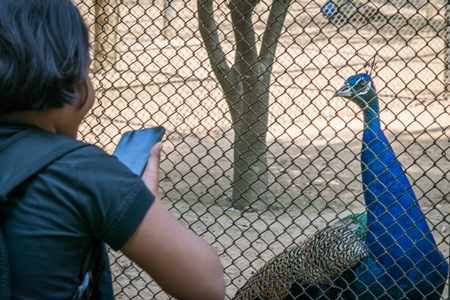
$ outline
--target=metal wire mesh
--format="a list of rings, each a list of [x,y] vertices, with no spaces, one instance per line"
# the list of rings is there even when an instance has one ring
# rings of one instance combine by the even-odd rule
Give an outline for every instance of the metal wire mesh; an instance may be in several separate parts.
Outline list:
[[[360,152],[363,125],[361,111],[354,105],[333,95],[346,78],[359,72],[375,57],[378,66],[374,80],[378,91],[383,128],[409,178],[441,252],[449,258],[450,186],[449,100],[448,87],[450,76],[450,48],[449,3],[443,0],[385,1],[336,0],[338,13],[330,18],[321,10],[326,1],[297,0],[290,3],[279,35],[269,85],[263,88],[268,92],[266,143],[267,176],[264,208],[244,211],[236,208],[233,191],[235,130],[231,107],[227,104],[222,81],[218,78],[206,47],[199,26],[199,7],[191,1],[175,0],[140,1],[136,0],[77,0],[77,4],[91,31],[93,57],[92,74],[98,102],[81,127],[81,137],[111,153],[124,131],[163,124],[167,131],[163,155],[161,187],[164,202],[174,215],[212,245],[221,257],[227,282],[227,296],[232,298],[254,272],[287,247],[342,217],[365,210],[361,180]],[[109,251],[116,299],[170,299],[151,279],[119,252]],[[217,35],[227,64],[231,66],[237,60],[235,26],[231,21],[230,6],[244,1],[214,1],[212,14],[218,27]],[[262,46],[270,9],[280,1],[263,0],[255,3],[252,19],[256,35],[255,46]],[[247,123],[243,136],[254,131],[255,124]],[[249,150],[257,144],[247,144]]]

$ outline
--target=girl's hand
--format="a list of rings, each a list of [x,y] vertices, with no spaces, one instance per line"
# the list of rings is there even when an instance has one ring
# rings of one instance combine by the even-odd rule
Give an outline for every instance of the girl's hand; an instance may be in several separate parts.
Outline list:
[[[159,171],[161,152],[163,148],[162,142],[158,142],[150,151],[150,156],[149,158],[143,174],[142,179],[148,188],[156,198],[159,198]]]

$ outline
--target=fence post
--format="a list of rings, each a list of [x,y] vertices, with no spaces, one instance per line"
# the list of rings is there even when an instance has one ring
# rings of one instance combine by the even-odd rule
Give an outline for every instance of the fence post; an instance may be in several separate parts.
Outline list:
[[[94,72],[96,73],[102,69],[106,63],[113,65],[116,63],[117,57],[116,51],[113,49],[116,41],[117,33],[115,29],[118,22],[118,18],[113,18],[114,10],[118,8],[113,6],[113,11],[108,14],[106,10],[105,0],[95,0],[94,9],[95,18],[94,23],[94,36],[95,36],[93,45],[94,53]],[[114,5],[116,1],[112,0],[107,2]]]
[[[445,98],[449,96],[450,92],[450,4],[446,2],[445,7],[445,18],[446,22],[445,39],[445,55],[444,53],[445,59],[444,82],[444,96]],[[449,293],[450,293],[450,289],[449,288]],[[450,294],[449,295],[449,300],[450,298]]]

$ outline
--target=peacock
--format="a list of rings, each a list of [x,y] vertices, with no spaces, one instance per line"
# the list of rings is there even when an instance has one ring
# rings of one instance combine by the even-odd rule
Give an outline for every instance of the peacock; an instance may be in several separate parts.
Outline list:
[[[361,159],[363,193],[366,207],[365,221],[361,222],[361,215],[353,216],[322,229],[301,244],[290,247],[263,266],[236,294],[234,300],[255,299],[357,299],[361,300],[370,299],[408,300],[421,299],[434,300],[440,299],[450,267],[438,248],[412,188],[402,167],[381,128],[379,113],[379,101],[370,73],[361,73],[348,78],[335,95],[348,99],[357,104],[363,110],[364,124]]]

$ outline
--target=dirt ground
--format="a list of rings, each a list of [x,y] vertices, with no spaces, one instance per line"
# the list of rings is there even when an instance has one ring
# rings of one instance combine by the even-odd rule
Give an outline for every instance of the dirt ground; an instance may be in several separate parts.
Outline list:
[[[286,247],[341,217],[364,210],[360,177],[359,155],[361,146],[362,116],[356,106],[331,96],[347,77],[361,70],[365,62],[377,54],[379,66],[375,80],[381,100],[381,115],[386,134],[406,171],[443,255],[449,258],[450,236],[450,142],[450,101],[441,94],[443,87],[443,54],[436,50],[445,47],[440,35],[443,19],[438,15],[418,34],[413,25],[349,27],[338,29],[318,14],[320,7],[315,2],[298,1],[293,4],[286,20],[286,31],[281,38],[273,71],[274,83],[271,87],[270,123],[267,141],[269,145],[270,190],[276,203],[266,211],[243,213],[231,207],[230,196],[233,133],[230,127],[228,112],[222,93],[212,74],[206,53],[196,31],[197,23],[188,4],[174,1],[176,14],[173,25],[178,34],[169,41],[160,36],[160,19],[150,21],[148,17],[161,15],[159,2],[149,7],[140,7],[130,0],[130,9],[118,9],[123,25],[116,27],[118,60],[113,66],[105,64],[106,71],[97,73],[94,77],[99,102],[80,130],[82,138],[112,152],[121,134],[127,130],[162,124],[167,129],[161,172],[161,190],[164,202],[179,219],[213,245],[221,257],[227,280],[227,293],[230,298],[253,272]],[[155,283],[119,253],[111,252],[111,265],[117,299],[169,299]],[[231,27],[223,22],[222,38],[230,39]],[[145,32],[133,30],[133,26],[149,24]],[[223,43],[225,52],[232,52],[232,42]],[[265,28],[260,20],[255,26],[260,32]],[[405,16],[412,13],[404,9]]]
[[[165,203],[180,220],[212,244],[220,256],[225,270],[228,286],[227,291],[230,298],[252,273],[272,257],[294,242],[300,241],[326,224],[351,213],[364,211],[358,156],[360,150],[362,125],[361,114],[356,117],[337,117],[322,123],[316,122],[314,127],[307,124],[296,124],[287,130],[276,126],[271,127],[270,152],[271,191],[276,199],[276,203],[266,212],[241,213],[230,205],[231,156],[230,143],[233,137],[231,131],[221,135],[180,135],[174,132],[168,134],[165,144],[161,175],[161,187]],[[394,119],[394,113],[384,110],[381,117],[387,126],[386,132],[409,177],[441,251],[448,258],[449,252],[450,207],[449,202],[450,184],[448,176],[450,168],[449,117],[448,112],[450,101],[426,105],[410,106]],[[117,299],[127,299],[136,294],[145,299],[167,299],[151,281],[118,253],[113,253],[113,270],[116,275],[115,284],[117,291],[125,287]],[[146,290],[139,291],[146,285]]]
[[[232,208],[225,189],[227,183],[215,182],[216,178],[220,178],[222,170],[229,170],[231,157],[224,158],[220,149],[229,149],[228,145],[222,145],[214,138],[199,139],[192,137],[183,140],[194,148],[197,156],[202,159],[202,164],[193,161],[175,172],[169,171],[162,183],[162,187],[166,192],[167,204],[172,206],[174,212],[195,230],[212,243],[221,256],[230,285],[228,289],[229,295],[233,295],[236,287],[241,286],[254,269],[258,269],[262,264],[294,241],[299,241],[337,218],[356,212],[365,211],[361,194],[360,171],[358,156],[361,145],[360,141],[361,119],[351,120],[332,120],[322,128],[301,133],[294,141],[286,135],[295,136],[294,130],[271,141],[270,151],[273,156],[270,170],[273,175],[271,190],[277,202],[269,211],[260,213],[243,213]],[[444,135],[441,127],[429,126],[426,133],[421,129],[414,130],[413,124],[408,131],[395,131],[395,122],[391,124],[392,132],[389,136],[397,153],[404,153],[399,157],[415,186],[415,190],[442,252],[448,257],[448,235],[450,207],[448,203],[449,186],[446,175],[450,171],[448,138]],[[442,105],[428,106],[432,116],[442,115]],[[206,161],[205,156],[207,152],[217,153],[209,165]],[[408,110],[413,115],[420,114],[424,107]],[[172,165],[166,161],[163,165],[163,170],[172,170]],[[171,154],[169,149],[166,158],[170,161],[178,161]],[[187,149],[183,157],[189,157],[193,150]],[[181,181],[186,182],[186,188],[176,184]],[[190,174],[186,178],[182,180],[183,174]],[[345,121],[349,121],[350,125],[344,126]],[[426,122],[423,115],[422,124]],[[172,199],[180,199],[174,203]],[[180,147],[174,146],[179,152]]]

